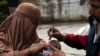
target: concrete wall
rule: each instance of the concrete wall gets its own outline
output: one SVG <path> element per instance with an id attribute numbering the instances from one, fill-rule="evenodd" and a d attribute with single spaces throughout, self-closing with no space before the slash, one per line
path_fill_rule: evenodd
<path id="1" fill-rule="evenodd" d="M 62 2 L 60 8 L 59 6 L 58 2 L 59 4 L 58 0 L 50 0 L 53 1 L 54 5 L 55 8 L 48 6 L 50 3 L 50 1 L 48 2 L 42 0 L 41 2 L 41 6 L 39 6 L 43 17 L 49 17 L 50 19 L 49 15 L 50 17 L 50 12 L 48 15 L 48 11 L 51 10 L 51 13 L 54 9 L 54 18 L 57 19 L 63 20 L 66 21 L 70 21 L 79 20 L 83 20 L 83 19 L 88 17 L 88 10 L 87 3 L 86 1 L 84 5 L 80 5 L 80 0 L 61 0 Z M 61 7 L 61 11 L 60 9 Z M 51 9 L 50 10 L 50 8 L 51 8 Z M 52 9 L 53 9 L 53 10 L 52 11 Z"/>
<path id="2" fill-rule="evenodd" d="M 51 19 L 52 14 L 54 16 L 54 20 L 58 19 L 57 20 L 69 21 L 82 20 L 83 20 L 83 19 L 88 17 L 88 10 L 87 3 L 86 1 L 84 5 L 80 5 L 80 0 L 60 0 L 62 1 L 58 0 L 47 0 L 49 1 L 45 0 L 21 0 L 21 2 L 31 2 L 36 4 L 40 9 L 42 16 L 44 19 L 44 20 L 48 20 Z"/>
<path id="3" fill-rule="evenodd" d="M 88 12 L 87 3 L 83 4 L 85 5 L 80 5 L 80 0 L 70 0 L 68 1 L 69 0 L 62 2 L 64 3 L 62 7 L 62 14 L 61 18 L 62 16 L 64 20 L 79 20 L 84 18 L 88 16 Z"/>

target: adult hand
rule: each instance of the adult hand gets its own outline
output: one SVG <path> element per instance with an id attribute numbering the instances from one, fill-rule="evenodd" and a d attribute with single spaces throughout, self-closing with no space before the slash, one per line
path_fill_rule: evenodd
<path id="1" fill-rule="evenodd" d="M 46 48 L 47 45 L 44 43 L 37 43 L 33 45 L 29 48 L 29 53 L 32 54 L 34 54 L 40 51 L 44 48 Z"/>
<path id="2" fill-rule="evenodd" d="M 64 52 L 60 50 L 59 50 L 53 46 L 51 44 L 50 47 L 53 51 L 53 56 L 66 56 Z"/>
<path id="3" fill-rule="evenodd" d="M 47 32 L 49 37 L 49 40 L 53 37 L 60 41 L 62 40 L 62 36 L 63 36 L 59 30 L 53 26 L 52 27 L 51 26 Z"/>

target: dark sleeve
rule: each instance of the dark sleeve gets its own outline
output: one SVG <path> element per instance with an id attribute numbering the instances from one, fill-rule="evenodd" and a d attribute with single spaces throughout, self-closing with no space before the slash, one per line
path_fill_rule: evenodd
<path id="1" fill-rule="evenodd" d="M 66 34 L 66 37 L 64 41 L 66 44 L 74 48 L 81 49 L 86 49 L 87 39 L 88 36 L 86 35 L 78 35 L 70 34 Z"/>

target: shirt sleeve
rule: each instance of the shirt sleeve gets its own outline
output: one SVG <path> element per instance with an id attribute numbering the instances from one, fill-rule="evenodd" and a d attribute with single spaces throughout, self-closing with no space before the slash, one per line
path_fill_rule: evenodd
<path id="1" fill-rule="evenodd" d="M 63 40 L 65 43 L 74 48 L 81 49 L 86 49 L 87 39 L 89 31 L 89 25 L 88 24 L 79 29 L 76 33 L 72 34 L 65 33 L 65 40 Z"/>
<path id="2" fill-rule="evenodd" d="M 64 42 L 68 45 L 74 48 L 81 49 L 86 49 L 87 39 L 88 36 L 86 35 L 78 35 L 70 34 L 66 34 L 66 36 Z"/>

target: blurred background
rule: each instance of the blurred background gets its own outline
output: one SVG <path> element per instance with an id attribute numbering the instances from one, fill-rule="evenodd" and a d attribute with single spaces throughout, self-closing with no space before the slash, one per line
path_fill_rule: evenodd
<path id="1" fill-rule="evenodd" d="M 78 31 L 76 30 L 78 30 L 83 26 L 87 24 L 87 19 L 89 15 L 88 14 L 88 1 L 86 0 L 0 0 L 0 23 L 2 23 L 6 18 L 8 16 L 12 13 L 13 13 L 16 8 L 20 3 L 25 2 L 30 2 L 36 4 L 39 8 L 41 12 L 42 18 L 42 19 L 39 26 L 37 31 L 39 36 L 43 38 L 44 40 L 48 42 L 49 41 L 48 39 L 47 32 L 48 28 L 52 25 L 56 26 L 61 32 L 67 32 L 74 33 Z M 62 49 L 67 55 L 68 56 L 85 56 L 85 51 L 83 50 L 79 50 L 72 48 L 68 46 L 62 42 L 61 41 Z"/>
<path id="2" fill-rule="evenodd" d="M 88 11 L 87 13 L 88 9 L 87 3 L 89 3 L 85 0 L 0 0 L 0 19 L 1 23 L 3 19 L 4 20 L 6 16 L 7 16 L 14 11 L 19 4 L 23 2 L 30 2 L 35 4 L 39 7 L 42 14 L 42 20 L 43 18 L 42 23 L 51 23 L 58 22 L 75 21 L 86 20 L 86 19 L 88 16 Z"/>

